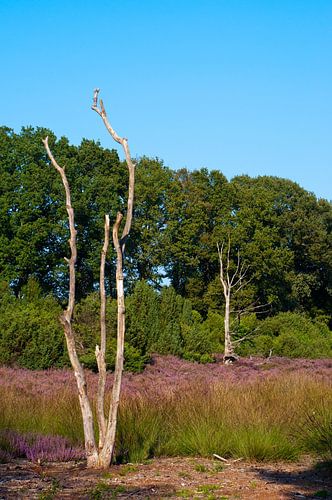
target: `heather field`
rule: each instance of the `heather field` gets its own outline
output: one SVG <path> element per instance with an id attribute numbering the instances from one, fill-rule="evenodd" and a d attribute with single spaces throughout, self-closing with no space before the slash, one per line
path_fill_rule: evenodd
<path id="1" fill-rule="evenodd" d="M 218 362 L 204 365 L 184 361 L 172 356 L 157 356 L 142 374 L 125 373 L 116 448 L 117 463 L 140 462 L 153 457 L 180 456 L 211 457 L 214 453 L 230 459 L 240 458 L 262 461 L 293 461 L 308 454 L 320 459 L 332 459 L 332 360 L 291 360 L 284 358 L 259 359 L 243 359 L 230 367 Z M 1 398 L 0 403 L 0 457 L 3 462 L 19 457 L 39 462 L 78 459 L 82 457 L 83 435 L 73 373 L 69 370 L 32 371 L 2 367 L 0 371 Z M 96 392 L 97 375 L 89 371 L 87 382 L 92 395 Z M 110 375 L 108 385 L 113 383 Z"/>

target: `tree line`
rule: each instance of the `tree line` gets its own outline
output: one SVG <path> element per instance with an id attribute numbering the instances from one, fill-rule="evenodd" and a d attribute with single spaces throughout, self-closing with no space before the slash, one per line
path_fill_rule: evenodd
<path id="1" fill-rule="evenodd" d="M 135 360 L 134 348 L 140 357 L 152 350 L 172 352 L 167 343 L 176 340 L 173 352 L 195 357 L 211 354 L 220 345 L 220 325 L 218 339 L 213 339 L 212 318 L 222 314 L 224 299 L 219 278 L 218 244 L 231 240 L 230 265 L 236 268 L 238 253 L 247 269 L 248 284 L 234 299 L 233 307 L 238 313 L 237 332 L 248 329 L 245 322 L 258 321 L 260 326 L 283 314 L 307 315 L 312 324 L 329 324 L 332 306 L 332 247 L 331 243 L 332 205 L 326 200 L 320 200 L 290 180 L 267 176 L 252 178 L 243 174 L 228 181 L 220 170 L 172 170 L 157 158 L 137 158 L 136 175 L 135 214 L 131 235 L 127 242 L 126 281 L 129 295 L 128 304 L 134 299 L 137 287 L 146 287 L 160 306 L 167 289 L 170 311 L 172 294 L 190 310 L 192 318 L 186 322 L 179 318 L 177 327 L 154 326 L 154 331 L 159 331 L 159 339 L 152 340 L 151 328 L 146 343 L 127 337 Z M 78 258 L 77 263 L 77 297 L 83 306 L 92 299 L 97 289 L 105 212 L 114 217 L 118 211 L 125 212 L 128 175 L 125 163 L 120 160 L 116 151 L 102 148 L 100 143 L 84 139 L 79 146 L 71 145 L 65 137 L 57 139 L 52 131 L 41 128 L 23 128 L 19 134 L 3 126 L 0 130 L 0 277 L 2 284 L 1 304 L 16 304 L 16 312 L 26 300 L 27 289 L 36 286 L 44 302 L 53 301 L 55 308 L 66 301 L 68 286 L 67 263 L 69 230 L 61 181 L 53 174 L 41 140 L 48 135 L 51 148 L 59 163 L 65 167 L 71 189 L 76 221 Z M 110 248 L 106 271 L 106 286 L 110 295 L 114 297 L 115 253 Z M 264 309 L 260 318 L 255 314 L 248 319 L 240 314 L 247 304 L 269 304 L 268 310 Z M 201 336 L 211 348 L 192 350 L 189 345 L 190 335 L 194 335 L 193 345 L 199 345 L 197 339 Z M 145 329 L 138 323 L 139 313 L 135 313 L 136 333 Z M 12 326 L 1 324 L 1 336 L 5 336 Z M 168 340 L 161 335 L 168 331 L 173 331 Z M 245 351 L 252 340 L 240 348 Z M 93 327 L 86 335 L 91 338 Z"/>

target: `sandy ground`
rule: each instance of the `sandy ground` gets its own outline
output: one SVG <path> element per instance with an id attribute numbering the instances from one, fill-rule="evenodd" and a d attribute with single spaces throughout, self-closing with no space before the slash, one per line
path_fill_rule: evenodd
<path id="1" fill-rule="evenodd" d="M 189 458 L 175 458 L 158 458 L 140 465 L 130 464 L 112 467 L 104 472 L 87 470 L 82 463 L 58 463 L 37 465 L 25 460 L 18 460 L 9 464 L 0 464 L 0 499 L 87 499 L 91 500 L 115 498 L 141 499 L 186 498 L 193 499 L 204 498 L 208 500 L 219 499 L 257 499 L 261 500 L 327 498 L 332 499 L 332 469 L 322 465 L 316 467 L 311 459 L 307 458 L 298 463 L 259 463 L 239 461 L 224 463 L 215 459 Z"/>

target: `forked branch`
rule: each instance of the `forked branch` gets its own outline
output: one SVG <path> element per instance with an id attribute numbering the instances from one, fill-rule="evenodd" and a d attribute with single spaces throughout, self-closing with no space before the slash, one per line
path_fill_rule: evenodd
<path id="1" fill-rule="evenodd" d="M 133 214 L 134 193 L 135 175 L 135 165 L 132 160 L 127 138 L 120 137 L 115 131 L 109 121 L 107 115 L 102 99 L 99 99 L 99 93 L 100 89 L 96 88 L 94 91 L 92 110 L 93 110 L 100 115 L 107 129 L 115 141 L 120 144 L 123 148 L 129 173 L 129 184 L 127 206 L 126 222 L 122 233 L 120 242 L 123 253 L 124 252 L 126 240 L 129 234 L 132 222 Z M 99 107 L 97 106 L 99 101 Z"/>
<path id="2" fill-rule="evenodd" d="M 119 237 L 120 226 L 123 218 L 122 214 L 118 212 L 113 228 L 113 243 L 116 254 L 116 278 L 117 300 L 117 344 L 113 386 L 107 423 L 106 425 L 105 436 L 99 458 L 101 464 L 105 466 L 109 464 L 113 454 L 115 441 L 118 408 L 120 399 L 122 375 L 124 360 L 125 318 L 124 276 L 123 275 L 123 262 L 126 240 L 131 229 L 133 214 L 135 171 L 135 166 L 131 158 L 127 139 L 119 136 L 112 127 L 108 119 L 104 105 L 101 99 L 98 106 L 99 89 L 95 89 L 93 99 L 92 109 L 100 115 L 107 129 L 115 141 L 122 145 L 124 151 L 129 174 L 128 198 L 127 203 L 127 210 L 125 222 L 121 237 Z M 99 418 L 104 422 L 103 414 Z"/>

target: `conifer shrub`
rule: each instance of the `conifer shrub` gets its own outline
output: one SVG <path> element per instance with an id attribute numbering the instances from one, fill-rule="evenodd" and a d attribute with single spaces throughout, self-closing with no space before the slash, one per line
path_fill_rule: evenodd
<path id="1" fill-rule="evenodd" d="M 61 367 L 66 363 L 66 359 L 63 333 L 58 318 L 61 310 L 55 299 L 51 296 L 43 297 L 39 286 L 35 280 L 30 279 L 27 285 L 22 291 L 21 296 L 16 299 L 7 286 L 3 285 L 0 300 L 0 364 L 16 365 L 31 369 L 45 369 L 55 366 Z"/>

